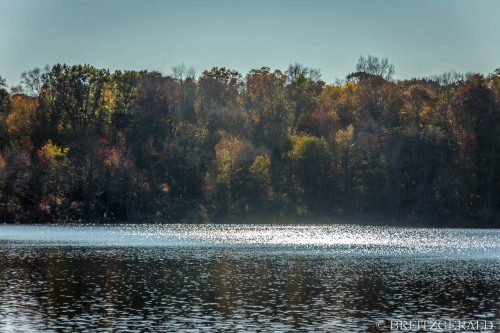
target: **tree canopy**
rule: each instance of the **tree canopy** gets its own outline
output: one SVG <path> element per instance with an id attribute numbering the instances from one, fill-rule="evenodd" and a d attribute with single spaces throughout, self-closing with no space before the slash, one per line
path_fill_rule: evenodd
<path id="1" fill-rule="evenodd" d="M 385 58 L 361 56 L 353 73 L 343 82 L 329 85 L 322 81 L 320 71 L 295 63 L 283 71 L 263 67 L 252 70 L 245 75 L 224 67 L 206 70 L 196 79 L 194 69 L 181 65 L 174 67 L 172 75 L 143 71 L 111 71 L 87 65 L 58 65 L 24 72 L 20 87 L 7 91 L 6 82 L 0 77 L 0 223 L 125 221 L 134 222 L 222 222 L 326 219 L 338 221 L 382 221 L 415 225 L 482 226 L 499 227 L 500 214 L 500 73 L 498 69 L 490 75 L 446 73 L 429 78 L 394 81 L 394 66 Z"/>

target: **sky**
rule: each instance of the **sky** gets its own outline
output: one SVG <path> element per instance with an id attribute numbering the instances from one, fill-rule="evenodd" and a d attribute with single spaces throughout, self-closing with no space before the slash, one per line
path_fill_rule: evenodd
<path id="1" fill-rule="evenodd" d="M 196 69 L 197 75 L 216 66 L 236 70 L 244 75 L 254 68 L 267 67 L 284 70 L 293 62 L 321 70 L 323 80 L 332 83 L 353 71 L 360 56 L 387 57 L 395 67 L 395 79 L 430 76 L 453 70 L 463 73 L 470 71 L 487 75 L 500 67 L 500 0 L 351 0 L 341 1 L 329 0 L 287 1 L 261 0 L 246 1 L 200 0 L 167 1 L 153 0 L 132 1 L 128 0 L 0 0 L 0 76 L 7 80 L 8 87 L 18 85 L 22 71 L 58 63 L 91 65 L 112 70 L 156 70 L 169 75 L 172 67 L 183 63 Z"/>

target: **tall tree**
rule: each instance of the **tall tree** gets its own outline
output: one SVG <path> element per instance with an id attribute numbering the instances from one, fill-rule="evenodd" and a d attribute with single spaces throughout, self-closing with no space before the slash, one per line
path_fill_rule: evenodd
<path id="1" fill-rule="evenodd" d="M 311 113 L 316 109 L 317 105 L 318 96 L 324 86 L 324 82 L 320 81 L 320 74 L 319 70 L 306 67 L 299 64 L 291 65 L 285 73 L 287 75 L 289 83 L 287 86 L 287 97 L 290 110 L 292 110 L 293 120 L 291 127 L 291 134 L 293 135 L 296 131 L 301 117 L 307 113 Z"/>
<path id="2" fill-rule="evenodd" d="M 380 76 L 387 80 L 391 80 L 395 72 L 394 65 L 389 63 L 388 58 L 381 58 L 379 61 L 379 57 L 368 55 L 366 58 L 362 56 L 358 59 L 358 63 L 356 65 L 356 71 L 368 74 Z"/>
<path id="3" fill-rule="evenodd" d="M 217 131 L 222 129 L 235 135 L 241 133 L 245 130 L 243 126 L 241 104 L 239 96 L 243 86 L 242 77 L 240 73 L 229 69 L 215 67 L 208 71 L 204 71 L 198 82 L 199 89 L 198 93 L 199 103 L 202 115 L 205 118 L 212 135 L 215 139 Z"/>
<path id="4" fill-rule="evenodd" d="M 458 126 L 460 141 L 460 150 L 462 158 L 462 162 L 465 167 L 464 172 L 467 200 L 472 208 L 472 212 L 476 213 L 482 210 L 487 214 L 491 214 L 493 207 L 499 204 L 499 193 L 498 189 L 499 179 L 500 152 L 498 152 L 500 131 L 500 111 L 499 106 L 495 101 L 493 91 L 486 85 L 483 77 L 479 75 L 473 75 L 460 87 L 455 96 L 453 104 Z"/>
<path id="5" fill-rule="evenodd" d="M 275 154 L 280 152 L 284 147 L 288 140 L 293 121 L 293 117 L 289 110 L 286 101 L 285 92 L 286 76 L 279 70 L 272 72 L 266 66 L 259 69 L 255 69 L 250 71 L 246 78 L 246 82 L 244 95 L 245 105 L 248 116 L 249 126 L 253 127 L 252 140 L 258 145 L 263 145 Z"/>
<path id="6" fill-rule="evenodd" d="M 0 76 L 0 150 L 7 145 L 8 141 L 8 135 L 7 131 L 6 120 L 11 108 L 11 97 L 5 88 L 6 86 L 5 80 Z"/>

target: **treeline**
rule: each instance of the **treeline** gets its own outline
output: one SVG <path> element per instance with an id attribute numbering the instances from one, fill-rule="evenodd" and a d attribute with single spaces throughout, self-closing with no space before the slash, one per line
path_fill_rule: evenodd
<path id="1" fill-rule="evenodd" d="M 284 72 L 264 67 L 252 70 L 245 76 L 225 68 L 212 68 L 197 78 L 183 66 L 176 67 L 173 75 L 142 71 L 117 71 L 113 73 L 87 65 L 56 65 L 51 68 L 29 70 L 22 75 L 21 86 L 6 90 L 5 80 L 0 81 L 0 223 L 91 222 L 100 221 L 157 222 L 246 222 L 321 219 L 335 221 L 357 219 L 406 222 L 413 225 L 500 226 L 500 69 L 489 75 L 449 73 L 427 79 L 391 80 L 395 69 L 384 59 L 361 57 L 356 68 L 344 81 L 329 85 L 321 81 L 319 71 L 294 63 Z"/>

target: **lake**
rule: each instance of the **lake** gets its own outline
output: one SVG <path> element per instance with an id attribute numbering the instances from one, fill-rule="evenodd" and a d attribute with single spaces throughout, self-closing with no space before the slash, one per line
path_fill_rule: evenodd
<path id="1" fill-rule="evenodd" d="M 389 332 L 394 331 L 417 332 L 419 328 L 426 332 L 500 332 L 500 231 L 484 229 L 448 229 L 377 227 L 350 225 L 273 226 L 269 225 L 154 225 L 76 226 L 0 225 L 0 332 L 55 332 L 78 331 L 123 332 L 221 332 L 225 331 L 276 332 Z"/>

